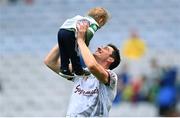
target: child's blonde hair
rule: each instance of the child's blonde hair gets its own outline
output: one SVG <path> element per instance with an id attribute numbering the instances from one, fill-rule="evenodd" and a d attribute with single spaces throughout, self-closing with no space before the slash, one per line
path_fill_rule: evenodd
<path id="1" fill-rule="evenodd" d="M 88 13 L 88 16 L 92 17 L 99 25 L 101 27 L 107 22 L 109 17 L 109 13 L 107 12 L 108 11 L 101 7 L 96 7 L 91 9 L 90 9 Z"/>

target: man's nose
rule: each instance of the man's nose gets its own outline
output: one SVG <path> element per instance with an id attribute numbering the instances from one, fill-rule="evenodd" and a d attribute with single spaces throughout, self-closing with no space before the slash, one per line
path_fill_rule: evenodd
<path id="1" fill-rule="evenodd" d="M 98 47 L 98 50 L 102 50 L 102 47 Z"/>

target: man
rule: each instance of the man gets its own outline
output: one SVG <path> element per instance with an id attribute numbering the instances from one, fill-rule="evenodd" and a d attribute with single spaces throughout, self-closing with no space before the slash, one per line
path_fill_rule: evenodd
<path id="1" fill-rule="evenodd" d="M 120 58 L 119 51 L 114 45 L 110 44 L 104 47 L 102 47 L 98 48 L 96 52 L 92 54 L 86 45 L 84 41 L 84 37 L 86 30 L 89 26 L 85 24 L 79 24 L 78 26 L 77 39 L 77 43 L 81 52 L 84 61 L 87 67 L 87 71 L 88 69 L 92 74 L 88 76 L 83 77 L 77 76 L 73 78 L 67 78 L 70 80 L 74 82 L 74 87 L 73 89 L 67 114 L 67 116 L 74 117 L 87 117 L 104 116 L 104 117 L 108 116 L 110 108 L 111 108 L 112 102 L 116 94 L 117 84 L 117 75 L 109 69 L 113 69 L 118 66 L 120 62 Z M 44 63 L 51 69 L 58 74 L 60 70 L 59 66 L 60 66 L 59 50 L 58 45 L 56 45 L 45 58 Z"/>

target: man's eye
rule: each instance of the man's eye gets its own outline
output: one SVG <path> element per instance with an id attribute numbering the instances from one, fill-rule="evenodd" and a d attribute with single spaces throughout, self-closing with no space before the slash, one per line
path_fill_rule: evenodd
<path id="1" fill-rule="evenodd" d="M 104 48 L 107 50 L 109 50 L 109 48 L 107 47 Z"/>

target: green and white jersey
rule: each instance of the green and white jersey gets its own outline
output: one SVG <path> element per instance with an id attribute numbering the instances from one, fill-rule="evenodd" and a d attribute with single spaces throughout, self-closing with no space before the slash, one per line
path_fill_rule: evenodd
<path id="1" fill-rule="evenodd" d="M 76 32 L 77 30 L 77 26 L 76 26 L 79 21 L 84 21 L 84 20 L 88 22 L 89 23 L 89 27 L 86 33 L 86 41 L 85 41 L 88 46 L 89 44 L 89 43 L 93 36 L 95 32 L 99 29 L 99 25 L 92 17 L 86 16 L 85 17 L 83 16 L 78 15 L 74 17 L 66 20 L 60 28 L 61 29 L 65 29 Z"/>

